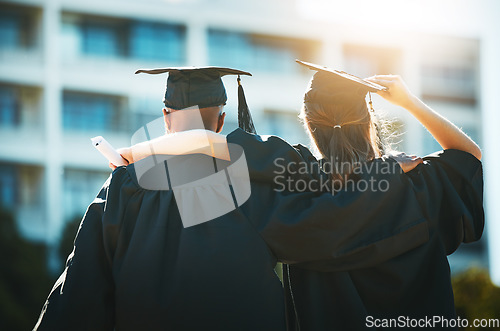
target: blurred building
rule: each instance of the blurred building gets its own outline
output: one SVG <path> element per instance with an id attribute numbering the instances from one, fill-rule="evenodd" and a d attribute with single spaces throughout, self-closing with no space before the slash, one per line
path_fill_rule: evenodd
<path id="1" fill-rule="evenodd" d="M 479 40 L 468 37 L 415 33 L 385 37 L 335 22 L 315 22 L 301 16 L 294 1 L 286 0 L 241 2 L 225 0 L 179 0 L 117 1 L 24 0 L 0 2 L 0 200 L 15 213 L 19 228 L 25 237 L 56 247 L 65 223 L 75 218 L 80 218 L 110 172 L 105 159 L 91 147 L 89 138 L 101 134 L 115 147 L 128 146 L 133 132 L 160 115 L 166 76 L 133 75 L 135 69 L 171 66 L 212 65 L 233 67 L 252 72 L 255 76 L 242 79 L 258 133 L 278 135 L 293 143 L 310 144 L 298 120 L 303 91 L 312 73 L 293 63 L 296 58 L 323 64 L 364 77 L 379 73 L 400 73 L 415 93 L 464 130 L 481 145 L 480 54 Z M 423 127 L 406 113 L 373 96 L 375 108 L 383 110 L 386 117 L 395 119 L 396 147 L 407 152 L 422 155 L 438 150 L 439 146 Z M 463 246 L 451 259 L 453 270 L 459 270 L 473 263 L 487 267 L 487 249 L 484 238 L 480 243 Z M 226 133 L 237 127 L 236 106 L 236 78 L 224 78 L 228 94 Z"/>

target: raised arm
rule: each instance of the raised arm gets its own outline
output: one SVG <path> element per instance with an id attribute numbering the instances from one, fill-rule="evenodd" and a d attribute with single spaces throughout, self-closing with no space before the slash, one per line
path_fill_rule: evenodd
<path id="1" fill-rule="evenodd" d="M 481 160 L 481 151 L 477 144 L 460 129 L 444 117 L 433 110 L 410 92 L 410 91 L 400 76 L 392 75 L 377 75 L 366 79 L 381 85 L 387 87 L 389 91 L 382 91 L 378 92 L 383 98 L 394 104 L 402 107 L 409 111 L 432 135 L 437 141 L 443 149 L 455 149 L 467 152 L 473 155 L 479 160 Z"/>
<path id="2" fill-rule="evenodd" d="M 421 210 L 407 176 L 401 174 L 395 160 L 391 158 L 376 159 L 359 176 L 358 183 L 369 183 L 369 187 L 351 186 L 344 192 L 323 191 L 323 183 L 331 183 L 327 174 L 320 171 L 315 158 L 306 147 L 298 145 L 294 148 L 277 136 L 262 137 L 246 133 L 238 128 L 227 136 L 228 143 L 240 145 L 244 148 L 252 189 L 251 198 L 240 207 L 278 260 L 289 264 L 317 262 L 303 267 L 321 271 L 350 270 L 374 265 L 400 255 L 428 241 L 428 224 Z M 303 173 L 304 167 L 310 170 Z"/>
<path id="3" fill-rule="evenodd" d="M 364 268 L 389 260 L 419 246 L 427 241 L 429 232 L 428 223 L 420 207 L 413 189 L 405 175 L 400 175 L 398 168 L 392 159 L 372 161 L 371 173 L 363 174 L 357 183 L 374 183 L 374 186 L 366 190 L 355 184 L 342 192 L 333 194 L 329 192 L 304 192 L 298 191 L 288 192 L 277 189 L 262 189 L 257 185 L 252 186 L 252 192 L 254 196 L 244 208 L 248 208 L 249 218 L 278 260 L 288 264 L 300 263 L 303 268 L 326 272 Z M 388 191 L 377 189 L 379 184 L 387 185 Z M 294 183 L 293 179 L 287 183 Z"/>

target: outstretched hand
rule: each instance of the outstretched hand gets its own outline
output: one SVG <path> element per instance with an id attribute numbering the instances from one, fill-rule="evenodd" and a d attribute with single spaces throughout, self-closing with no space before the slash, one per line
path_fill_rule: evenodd
<path id="1" fill-rule="evenodd" d="M 422 158 L 419 157 L 415 155 L 407 155 L 406 153 L 402 152 L 392 152 L 387 155 L 396 161 L 397 161 L 404 172 L 406 173 L 412 170 L 417 166 L 423 162 Z"/>
<path id="2" fill-rule="evenodd" d="M 410 91 L 405 83 L 400 76 L 396 75 L 376 75 L 365 79 L 366 80 L 380 85 L 388 88 L 388 90 L 378 91 L 377 94 L 378 94 L 391 103 L 404 108 L 408 108 L 414 101 L 416 97 Z"/>

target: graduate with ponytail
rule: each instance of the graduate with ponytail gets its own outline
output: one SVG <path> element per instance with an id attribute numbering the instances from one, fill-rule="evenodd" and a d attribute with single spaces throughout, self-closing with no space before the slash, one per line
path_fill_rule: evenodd
<path id="1" fill-rule="evenodd" d="M 403 108 L 417 118 L 434 137 L 444 149 L 421 159 L 413 157 L 421 163 L 413 170 L 401 176 L 401 180 L 417 194 L 419 207 L 429 224 L 429 242 L 406 253 L 381 263 L 373 261 L 373 265 L 347 269 L 339 267 L 336 272 L 318 272 L 327 261 L 320 261 L 285 266 L 284 271 L 289 327 L 296 330 L 358 330 L 380 328 L 394 329 L 408 327 L 408 318 L 418 320 L 438 318 L 452 322 L 432 325 L 440 329 L 456 329 L 452 321 L 456 316 L 447 255 L 452 254 L 460 244 L 480 240 L 484 224 L 483 197 L 483 182 L 480 149 L 469 137 L 453 124 L 427 106 L 410 92 L 399 76 L 375 76 L 365 80 L 338 71 L 308 63 L 297 61 L 316 71 L 305 94 L 301 117 L 322 162 L 329 161 L 341 166 L 324 169 L 338 187 L 356 179 L 356 169 L 382 157 L 386 152 L 383 133 L 371 106 L 371 95 L 369 108 L 365 100 L 367 93 L 377 93 L 390 102 Z M 380 213 L 373 213 L 372 218 L 380 220 Z M 352 216 L 351 222 L 355 224 L 359 220 Z M 395 199 L 394 208 L 399 207 Z M 390 187 L 386 194 L 392 194 Z M 401 324 L 387 324 L 396 321 Z"/>

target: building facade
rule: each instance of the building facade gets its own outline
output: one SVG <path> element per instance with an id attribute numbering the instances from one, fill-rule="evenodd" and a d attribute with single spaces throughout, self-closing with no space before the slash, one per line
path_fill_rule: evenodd
<path id="1" fill-rule="evenodd" d="M 110 172 L 105 159 L 91 147 L 89 138 L 102 134 L 114 147 L 128 146 L 133 133 L 148 122 L 160 116 L 166 76 L 133 75 L 136 69 L 171 66 L 228 66 L 252 72 L 254 76 L 242 79 L 258 134 L 275 134 L 293 143 L 310 144 L 298 119 L 303 92 L 312 73 L 294 63 L 295 58 L 330 66 L 363 77 L 379 74 L 397 73 L 402 75 L 413 91 L 429 104 L 460 127 L 481 145 L 482 141 L 481 54 L 480 39 L 473 37 L 419 32 L 391 35 L 378 34 L 376 29 L 368 32 L 344 23 L 317 21 L 302 16 L 296 2 L 283 0 L 250 2 L 186 0 L 116 1 L 25 0 L 0 2 L 0 202 L 15 214 L 18 226 L 23 235 L 31 240 L 45 242 L 55 250 L 66 222 L 81 217 Z M 411 153 L 423 155 L 439 150 L 439 146 L 426 130 L 407 113 L 373 96 L 376 112 L 394 121 L 395 148 Z M 485 238 L 480 243 L 465 246 L 451 257 L 452 270 L 460 270 L 472 264 L 487 266 L 487 246 Z M 224 78 L 228 94 L 226 133 L 237 127 L 236 104 L 236 78 Z M 50 262 L 54 266 L 58 265 L 54 257 Z"/>

